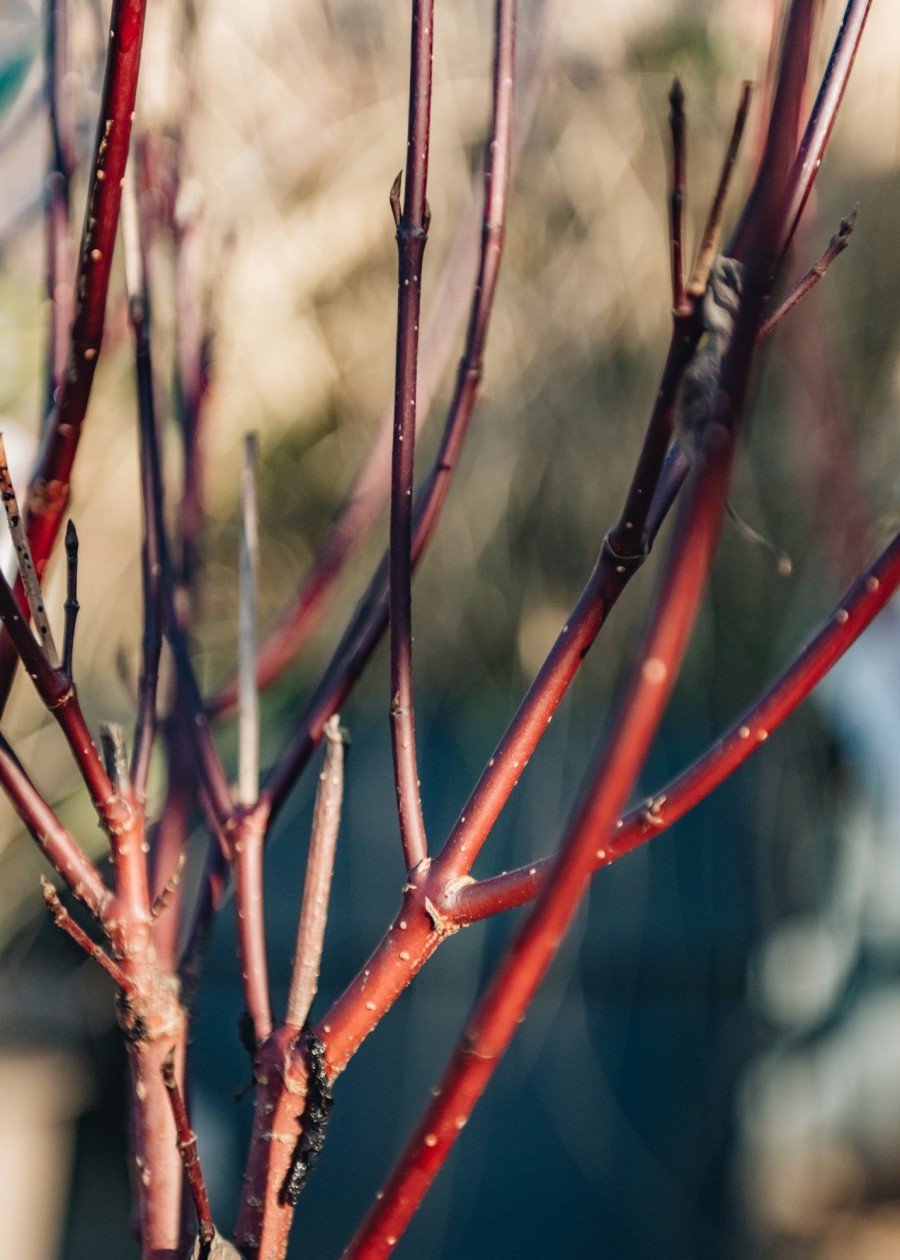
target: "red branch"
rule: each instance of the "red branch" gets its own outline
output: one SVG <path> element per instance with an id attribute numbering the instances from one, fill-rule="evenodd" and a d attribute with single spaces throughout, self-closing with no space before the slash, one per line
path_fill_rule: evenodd
<path id="1" fill-rule="evenodd" d="M 743 409 L 754 342 L 769 278 L 765 262 L 777 254 L 784 228 L 786 166 L 782 127 L 789 130 L 802 98 L 814 7 L 805 0 L 794 0 L 788 21 L 768 142 L 751 202 L 755 207 L 748 236 L 750 255 L 746 284 L 717 394 L 712 401 L 701 456 L 681 511 L 672 548 L 637 659 L 603 745 L 583 802 L 571 823 L 543 891 L 479 1003 L 439 1087 L 386 1186 L 347 1249 L 346 1257 L 383 1257 L 390 1253 L 452 1146 L 520 1022 L 579 905 L 596 861 L 597 837 L 608 834 L 642 766 L 674 682 L 698 607 L 721 523 L 738 426 Z"/>
<path id="2" fill-rule="evenodd" d="M 67 365 L 56 409 L 48 424 L 26 502 L 26 523 L 36 571 L 40 577 L 49 557 L 68 504 L 71 474 L 101 347 L 107 296 L 119 215 L 122 185 L 130 141 L 140 60 L 146 0 L 115 0 L 111 14 L 110 37 L 97 137 L 75 285 L 75 308 Z M 0 638 L 0 710 L 6 704 L 17 660 L 7 637 Z"/>
<path id="3" fill-rule="evenodd" d="M 197 1214 L 199 1238 L 202 1246 L 208 1247 L 214 1239 L 216 1232 L 211 1216 L 209 1202 L 198 1156 L 196 1135 L 191 1128 L 186 1106 L 177 1080 L 175 1068 L 175 1046 L 163 1060 L 162 1069 L 164 1084 L 167 1089 L 177 1136 L 177 1143 L 187 1181 Z"/>
<path id="4" fill-rule="evenodd" d="M 32 835 L 44 855 L 73 893 L 85 904 L 95 917 L 100 918 L 111 895 L 97 871 L 75 840 L 65 828 L 31 781 L 5 739 L 0 734 L 0 781 L 13 807 Z"/>
<path id="5" fill-rule="evenodd" d="M 894 539 L 868 571 L 851 587 L 823 628 L 771 686 L 691 767 L 653 793 L 644 804 L 623 816 L 596 853 L 595 869 L 605 866 L 672 826 L 740 767 L 789 716 L 870 624 L 900 585 L 900 535 Z M 511 909 L 532 899 L 541 890 L 552 866 L 552 859 L 544 859 L 500 876 L 460 887 L 452 903 L 446 906 L 448 915 L 459 926 Z"/>

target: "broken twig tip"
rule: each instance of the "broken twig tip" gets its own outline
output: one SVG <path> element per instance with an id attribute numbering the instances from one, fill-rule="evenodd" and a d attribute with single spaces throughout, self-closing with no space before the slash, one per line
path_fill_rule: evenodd
<path id="1" fill-rule="evenodd" d="M 684 89 L 680 77 L 676 74 L 673 79 L 669 93 L 669 102 L 673 112 L 678 113 L 683 112 L 685 97 Z"/>

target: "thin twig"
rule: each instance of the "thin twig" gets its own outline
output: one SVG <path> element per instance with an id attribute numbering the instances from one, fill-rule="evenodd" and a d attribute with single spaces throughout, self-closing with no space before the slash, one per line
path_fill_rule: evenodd
<path id="1" fill-rule="evenodd" d="M 325 726 L 326 746 L 325 758 L 315 802 L 294 962 L 285 1021 L 299 1029 L 305 1026 L 316 992 L 328 913 L 328 907 L 336 844 L 340 825 L 344 778 L 344 752 L 345 734 L 340 727 L 338 715 L 334 715 Z"/>
<path id="2" fill-rule="evenodd" d="M 394 422 L 391 483 L 390 540 L 390 704 L 392 750 L 401 841 L 406 869 L 411 870 L 427 856 L 427 842 L 421 804 L 416 746 L 413 692 L 411 590 L 412 501 L 416 426 L 418 352 L 422 270 L 430 214 L 426 198 L 430 125 L 434 0 L 413 0 L 412 12 L 409 117 L 403 212 L 397 227 L 398 261 L 398 298 Z"/>
<path id="3" fill-rule="evenodd" d="M 71 677 L 61 668 L 53 668 L 29 629 L 15 596 L 4 575 L 0 571 L 0 614 L 8 639 L 21 660 L 41 700 L 62 729 L 77 767 L 90 793 L 93 804 L 106 831 L 111 835 L 123 825 L 129 812 L 114 792 L 103 762 L 93 742 Z"/>
<path id="4" fill-rule="evenodd" d="M 10 472 L 3 437 L 0 433 L 0 491 L 15 552 L 17 567 L 33 623 L 40 640 L 44 656 L 52 669 L 59 669 L 60 663 L 48 618 L 40 585 L 35 569 L 25 527 L 23 522 Z"/>
<path id="5" fill-rule="evenodd" d="M 241 480 L 241 523 L 239 547 L 238 645 L 239 651 L 238 752 L 238 773 L 237 800 L 240 805 L 248 807 L 256 801 L 259 791 L 259 704 L 256 680 L 256 646 L 257 594 L 259 556 L 256 481 L 257 439 L 255 434 L 247 434 L 244 440 Z"/>
<path id="6" fill-rule="evenodd" d="M 849 245 L 851 235 L 855 227 L 859 209 L 858 204 L 841 222 L 838 230 L 819 259 L 795 285 L 772 314 L 765 321 L 760 328 L 756 338 L 758 343 L 763 342 L 787 314 L 825 275 L 831 265 L 841 252 Z"/>
<path id="7" fill-rule="evenodd" d="M 786 253 L 796 232 L 798 223 L 818 173 L 855 59 L 871 6 L 872 0 L 848 0 L 824 77 L 798 150 L 791 176 L 792 195 L 788 211 L 788 227 L 783 248 Z"/>
<path id="8" fill-rule="evenodd" d="M 118 220 L 122 184 L 130 140 L 140 59 L 146 0 L 115 0 L 112 7 L 106 69 L 75 284 L 75 307 L 66 366 L 55 410 L 47 426 L 25 505 L 25 518 L 36 574 L 41 578 L 68 505 L 72 470 L 101 347 L 108 287 Z M 6 705 L 17 659 L 8 641 L 0 635 L 0 711 Z"/>
<path id="9" fill-rule="evenodd" d="M 509 182 L 513 161 L 513 122 L 515 43 L 515 0 L 504 0 L 498 8 L 494 55 L 492 124 L 485 149 L 482 241 L 479 265 L 470 308 L 466 342 L 457 373 L 455 389 L 434 463 L 415 503 L 412 533 L 412 565 L 417 566 L 437 525 L 479 394 L 485 345 L 493 309 L 504 242 Z M 296 737 L 267 777 L 263 792 L 275 817 L 323 733 L 325 721 L 340 708 L 371 657 L 389 622 L 388 592 L 389 557 L 386 553 L 361 599 L 307 709 Z"/>
<path id="10" fill-rule="evenodd" d="M 771 734 L 785 721 L 882 610 L 900 585 L 900 536 L 896 536 L 871 567 L 853 584 L 824 626 L 770 687 L 686 770 L 651 794 L 645 802 L 622 817 L 596 851 L 595 869 L 605 866 L 672 826 L 710 794 L 762 745 Z M 499 876 L 459 887 L 446 910 L 452 921 L 461 925 L 519 906 L 538 894 L 552 866 L 552 859 L 543 859 Z"/>
<path id="11" fill-rule="evenodd" d="M 91 958 L 108 974 L 125 998 L 133 998 L 136 991 L 134 984 L 124 973 L 118 964 L 97 944 L 91 940 L 63 906 L 52 884 L 42 875 L 41 884 L 43 898 L 57 926 L 62 930 Z"/>
<path id="12" fill-rule="evenodd" d="M 82 901 L 99 921 L 111 895 L 98 872 L 75 840 L 63 825 L 33 784 L 4 737 L 0 734 L 0 782 L 16 812 L 20 817 L 44 855 L 75 896 Z"/>
<path id="13" fill-rule="evenodd" d="M 173 872 L 160 892 L 154 899 L 151 908 L 151 916 L 153 920 L 158 919 L 167 909 L 180 886 L 187 859 L 187 854 L 183 849 L 177 859 Z"/>
<path id="14" fill-rule="evenodd" d="M 160 540 L 164 529 L 163 487 L 155 400 L 150 332 L 150 301 L 138 202 L 135 163 L 132 159 L 126 170 L 122 209 L 122 237 L 129 316 L 133 335 L 138 409 L 139 451 L 143 537 L 141 565 L 143 610 L 142 651 L 131 772 L 132 787 L 138 801 L 145 802 L 153 745 L 156 733 L 160 658 L 162 645 L 162 584 L 163 569 Z"/>
<path id="15" fill-rule="evenodd" d="M 676 76 L 673 80 L 669 95 L 670 110 L 669 121 L 672 143 L 672 171 L 669 204 L 669 220 L 671 279 L 673 310 L 680 313 L 685 309 L 684 250 L 686 168 L 686 144 L 684 107 L 685 95 L 680 79 Z"/>
<path id="16" fill-rule="evenodd" d="M 65 544 L 67 575 L 67 591 L 64 606 L 64 631 L 62 671 L 69 679 L 73 679 L 73 659 L 76 621 L 80 609 L 80 605 L 77 597 L 78 559 L 79 542 L 76 529 L 73 522 L 69 520 L 66 527 Z"/>
<path id="17" fill-rule="evenodd" d="M 183 1097 L 177 1081 L 175 1066 L 175 1047 L 171 1048 L 162 1065 L 163 1078 L 167 1090 L 176 1131 L 178 1149 L 182 1162 L 185 1176 L 197 1215 L 199 1236 L 202 1246 L 209 1248 L 216 1235 L 216 1230 L 212 1220 L 209 1201 L 198 1157 L 196 1135 L 192 1130 Z"/>
<path id="18" fill-rule="evenodd" d="M 377 520 L 389 486 L 393 408 L 385 413 L 378 437 L 317 556 L 313 568 L 265 638 L 260 650 L 257 673 L 258 685 L 262 691 L 278 678 L 305 644 L 335 586 L 350 553 Z M 464 319 L 470 286 L 469 279 L 478 247 L 479 228 L 483 234 L 484 204 L 479 186 L 460 221 L 453 244 L 433 291 L 434 295 L 421 332 L 416 414 L 419 425 L 425 421 L 446 369 L 458 326 Z M 537 29 L 519 62 L 510 167 L 514 169 L 530 126 L 551 57 L 548 51 L 553 23 L 549 5 L 545 5 Z M 209 703 L 209 713 L 218 716 L 228 711 L 237 701 L 237 684 L 231 679 Z"/>
<path id="19" fill-rule="evenodd" d="M 70 221 L 70 193 L 75 161 L 75 141 L 68 89 L 68 0 L 45 0 L 44 11 L 46 92 L 50 125 L 51 142 L 45 191 L 45 231 L 47 294 L 49 310 L 46 362 L 46 392 L 42 422 L 51 414 L 64 371 L 69 327 L 73 309 L 74 249 Z"/>
<path id="20" fill-rule="evenodd" d="M 711 268 L 718 249 L 726 201 L 748 114 L 752 89 L 750 81 L 743 81 L 741 92 L 729 143 L 727 147 L 717 187 L 687 289 L 688 295 L 701 299 L 706 290 Z"/>

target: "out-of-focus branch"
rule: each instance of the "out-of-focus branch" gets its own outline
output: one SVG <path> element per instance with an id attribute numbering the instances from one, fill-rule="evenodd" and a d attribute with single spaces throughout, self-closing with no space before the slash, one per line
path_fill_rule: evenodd
<path id="1" fill-rule="evenodd" d="M 40 640 L 42 653 L 51 669 L 59 670 L 60 662 L 34 565 L 30 547 L 9 470 L 7 457 L 2 435 L 0 435 L 0 492 L 14 549 L 19 578 L 33 623 Z"/>
<path id="2" fill-rule="evenodd" d="M 745 127 L 750 104 L 752 85 L 748 80 L 742 84 L 738 106 L 715 193 L 687 289 L 688 295 L 701 300 L 706 291 L 710 273 L 719 245 L 726 202 Z"/>
<path id="3" fill-rule="evenodd" d="M 76 765 L 89 791 L 95 809 L 108 835 L 113 836 L 127 821 L 130 810 L 117 796 L 87 726 L 72 678 L 61 666 L 51 664 L 41 645 L 34 638 L 11 588 L 4 575 L 0 572 L 0 615 L 7 638 L 22 661 L 40 699 L 59 725 L 66 739 Z M 42 599 L 38 586 L 38 598 L 42 608 Z"/>
<path id="4" fill-rule="evenodd" d="M 66 367 L 55 410 L 48 422 L 27 497 L 25 519 L 36 571 L 40 578 L 56 538 L 68 503 L 71 474 L 101 346 L 107 295 L 135 102 L 146 0 L 115 0 L 111 13 L 110 35 L 97 136 L 75 283 L 75 307 Z M 6 636 L 0 636 L 0 710 L 5 706 L 15 669 L 15 654 Z"/>
<path id="5" fill-rule="evenodd" d="M 97 919 L 101 917 L 111 895 L 99 874 L 79 845 L 63 825 L 31 781 L 4 737 L 0 734 L 0 781 L 13 807 L 31 834 L 41 851 L 75 896 L 82 901 Z"/>
<path id="6" fill-rule="evenodd" d="M 871 6 L 871 0 L 848 0 L 827 68 L 797 154 L 791 177 L 791 198 L 787 213 L 789 225 L 783 247 L 785 253 L 795 235 L 798 223 L 818 173 L 852 69 Z"/>
<path id="7" fill-rule="evenodd" d="M 45 234 L 47 295 L 49 306 L 46 382 L 43 420 L 51 414 L 65 368 L 69 328 L 73 309 L 74 248 L 71 236 L 70 217 L 70 192 L 75 163 L 75 147 L 72 113 L 67 85 L 68 58 L 68 0 L 46 0 L 44 5 L 45 63 L 46 88 L 51 140 L 45 192 Z"/>
<path id="8" fill-rule="evenodd" d="M 374 524 L 386 498 L 389 482 L 393 410 L 385 414 L 379 435 L 310 572 L 260 649 L 257 673 L 259 688 L 267 688 L 297 655 L 313 630 L 351 551 Z M 481 188 L 477 188 L 460 221 L 452 247 L 434 289 L 434 296 L 421 331 L 416 410 L 417 424 L 424 423 L 450 355 L 458 327 L 465 315 L 480 226 L 482 238 L 480 266 L 484 268 L 486 212 Z M 511 174 L 530 127 L 548 62 L 553 2 L 546 3 L 530 43 L 518 60 L 518 74 L 508 167 Z M 237 700 L 237 681 L 227 683 L 209 705 L 209 713 L 219 715 L 230 709 Z M 496 198 L 501 181 L 495 155 L 492 195 Z M 371 598 L 372 584 L 360 602 L 360 610 Z M 487 220 L 496 239 L 496 213 Z M 498 133 L 495 152 L 504 142 Z M 358 610 L 351 625 L 359 626 Z M 340 702 L 329 709 L 329 713 L 340 707 Z"/>
<path id="9" fill-rule="evenodd" d="M 164 526 L 163 509 L 163 489 L 155 399 L 150 331 L 151 313 L 137 198 L 134 162 L 127 169 L 122 212 L 122 233 L 129 315 L 134 341 L 138 412 L 139 454 L 143 534 L 142 545 L 142 588 L 143 610 L 142 654 L 131 772 L 132 787 L 138 802 L 145 802 L 152 750 L 157 728 L 157 699 L 163 627 L 162 604 L 163 559 L 161 549 Z"/>
<path id="10" fill-rule="evenodd" d="M 238 759 L 238 803 L 245 807 L 253 805 L 259 793 L 259 706 L 256 679 L 256 617 L 259 556 L 256 481 L 257 440 L 254 434 L 245 436 L 241 477 L 241 522 L 239 552 L 238 638 L 239 646 Z"/>
<path id="11" fill-rule="evenodd" d="M 680 79 L 676 76 L 673 81 L 669 95 L 670 110 L 669 121 L 672 143 L 672 169 L 669 200 L 669 223 L 672 307 L 677 314 L 688 313 L 685 309 L 684 244 L 686 169 L 686 140 L 684 106 L 684 92 Z"/>
<path id="12" fill-rule="evenodd" d="M 300 1030 L 305 1026 L 317 988 L 327 917 L 334 858 L 340 823 L 344 780 L 344 749 L 345 737 L 336 714 L 325 726 L 326 752 L 314 809 L 293 970 L 286 1012 L 286 1023 Z"/>
<path id="13" fill-rule="evenodd" d="M 856 206 L 841 222 L 838 230 L 819 259 L 795 285 L 772 314 L 764 321 L 757 335 L 758 343 L 764 341 L 787 314 L 825 275 L 833 262 L 848 245 L 857 220 L 859 206 Z"/>
<path id="14" fill-rule="evenodd" d="M 67 578 L 67 590 L 64 608 L 64 633 L 62 670 L 69 678 L 73 678 L 73 666 L 75 631 L 76 623 L 80 607 L 77 595 L 78 561 L 79 541 L 74 523 L 70 520 L 67 524 L 65 539 Z"/>

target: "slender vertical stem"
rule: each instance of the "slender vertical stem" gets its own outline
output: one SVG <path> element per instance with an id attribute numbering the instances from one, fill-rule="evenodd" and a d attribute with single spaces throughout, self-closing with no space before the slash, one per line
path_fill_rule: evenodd
<path id="1" fill-rule="evenodd" d="M 47 424 L 25 507 L 26 526 L 38 578 L 42 575 L 68 505 L 72 471 L 101 345 L 122 187 L 134 113 L 146 0 L 114 0 L 111 13 L 109 43 L 96 141 L 75 284 L 75 307 L 66 366 L 55 409 Z M 17 659 L 7 639 L 0 635 L 0 710 L 6 705 Z"/>
<path id="2" fill-rule="evenodd" d="M 315 803 L 293 969 L 285 1021 L 297 1029 L 303 1028 L 306 1023 L 316 992 L 328 913 L 328 906 L 336 845 L 340 823 L 344 778 L 344 735 L 336 715 L 325 725 L 326 752 Z"/>
<path id="3" fill-rule="evenodd" d="M 162 640 L 162 593 L 163 561 L 161 545 L 163 534 L 163 488 L 150 333 L 150 303 L 138 204 L 135 163 L 132 159 L 126 170 L 122 210 L 122 233 L 129 315 L 134 342 L 135 368 L 137 387 L 140 478 L 143 534 L 141 567 L 143 611 L 142 654 L 131 773 L 133 790 L 139 802 L 145 802 L 153 746 L 157 725 L 157 698 Z"/>
<path id="4" fill-rule="evenodd" d="M 212 1220 L 208 1196 L 198 1156 L 196 1135 L 192 1129 L 182 1093 L 179 1087 L 175 1069 L 175 1048 L 173 1047 L 163 1060 L 162 1069 L 163 1078 L 171 1106 L 176 1131 L 178 1148 L 187 1182 L 197 1215 L 199 1237 L 202 1247 L 208 1248 L 215 1237 L 216 1231 Z"/>
<path id="5" fill-rule="evenodd" d="M 669 221 L 671 280 L 673 310 L 678 313 L 685 313 L 685 287 L 683 258 L 684 248 L 686 166 L 686 147 L 684 101 L 684 92 L 680 79 L 675 76 L 669 94 L 670 110 L 669 121 L 672 140 L 672 171 L 669 204 Z"/>
<path id="6" fill-rule="evenodd" d="M 718 250 L 726 201 L 745 126 L 751 98 L 752 85 L 748 80 L 742 84 L 740 97 L 731 134 L 724 158 L 718 183 L 687 289 L 687 293 L 693 298 L 702 298 L 705 293 L 712 265 Z"/>
<path id="7" fill-rule="evenodd" d="M 77 595 L 78 557 L 79 543 L 76 529 L 73 522 L 69 520 L 66 528 L 65 543 L 67 574 L 67 590 L 64 608 L 64 633 L 62 671 L 69 679 L 73 679 L 73 659 L 76 622 L 80 607 Z"/>
<path id="8" fill-rule="evenodd" d="M 412 533 L 412 565 L 416 567 L 436 528 L 479 395 L 484 351 L 496 292 L 505 237 L 506 212 L 513 153 L 512 143 L 515 52 L 515 0 L 501 0 L 497 10 L 493 75 L 493 105 L 491 129 L 485 149 L 482 241 L 478 272 L 471 301 L 465 346 L 457 373 L 455 389 L 432 470 L 415 500 Z M 273 816 L 278 812 L 289 790 L 322 736 L 325 720 L 339 708 L 367 664 L 389 621 L 387 582 L 390 558 L 386 553 L 361 599 L 305 713 L 298 735 L 267 777 L 264 792 L 272 804 Z"/>
<path id="9" fill-rule="evenodd" d="M 833 262 L 848 245 L 857 220 L 858 205 L 841 222 L 838 229 L 819 259 L 801 278 L 785 297 L 774 312 L 764 321 L 757 335 L 758 343 L 764 341 L 789 312 L 825 275 Z"/>
<path id="10" fill-rule="evenodd" d="M 238 738 L 238 787 L 237 798 L 240 805 L 249 807 L 256 801 L 259 791 L 259 706 L 256 679 L 256 641 L 258 562 L 259 553 L 256 483 L 257 441 L 255 434 L 247 434 L 244 440 L 241 480 L 241 523 L 239 549 L 239 597 L 238 620 L 239 664 Z"/>
<path id="11" fill-rule="evenodd" d="M 798 151 L 791 176 L 792 194 L 788 212 L 789 226 L 783 248 L 786 251 L 794 237 L 799 220 L 819 170 L 855 59 L 871 6 L 872 0 L 848 0 L 828 65 Z"/>
<path id="12" fill-rule="evenodd" d="M 266 819 L 264 811 L 256 810 L 238 814 L 231 837 L 231 861 L 235 883 L 235 907 L 238 951 L 246 1010 L 252 1021 L 257 1048 L 261 1046 L 272 1031 L 272 1020 L 265 935 L 263 880 L 263 849 Z"/>
<path id="13" fill-rule="evenodd" d="M 396 371 L 390 517 L 390 623 L 391 735 L 401 840 L 406 867 L 409 871 L 427 856 L 427 843 L 421 807 L 415 736 L 412 669 L 411 560 L 412 504 L 416 425 L 418 348 L 423 258 L 430 215 L 426 203 L 430 119 L 434 0 L 413 0 L 412 15 L 409 120 L 404 204 L 397 226 L 399 266 Z"/>
<path id="14" fill-rule="evenodd" d="M 51 142 L 45 193 L 45 229 L 47 294 L 49 310 L 44 421 L 51 414 L 65 368 L 68 335 L 73 306 L 74 251 L 70 223 L 70 192 L 75 160 L 73 126 L 67 91 L 68 51 L 68 0 L 45 0 L 44 13 L 46 89 L 50 124 Z"/>

